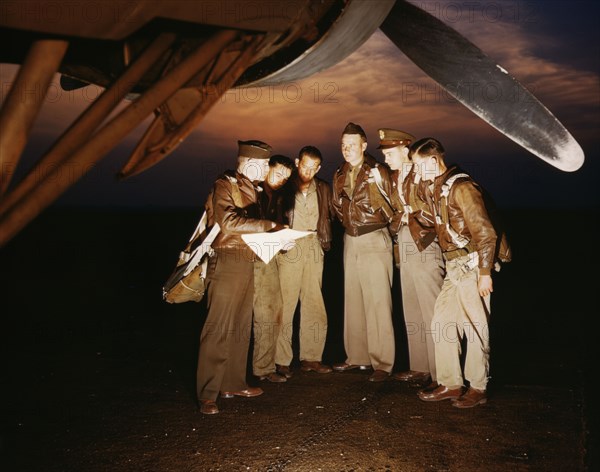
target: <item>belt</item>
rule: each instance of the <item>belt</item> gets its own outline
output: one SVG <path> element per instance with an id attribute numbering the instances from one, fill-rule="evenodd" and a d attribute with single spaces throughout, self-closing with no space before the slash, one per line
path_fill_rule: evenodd
<path id="1" fill-rule="evenodd" d="M 443 252 L 443 256 L 445 260 L 449 261 L 457 258 L 463 256 L 470 254 L 476 250 L 476 246 L 470 242 L 464 247 L 456 249 L 455 250 Z"/>
<path id="2" fill-rule="evenodd" d="M 385 228 L 387 225 L 387 223 L 382 223 L 378 224 L 366 225 L 358 226 L 355 231 L 349 232 L 351 231 L 347 231 L 345 232 L 351 236 L 360 236 Z M 356 234 L 351 234 L 354 233 Z"/>

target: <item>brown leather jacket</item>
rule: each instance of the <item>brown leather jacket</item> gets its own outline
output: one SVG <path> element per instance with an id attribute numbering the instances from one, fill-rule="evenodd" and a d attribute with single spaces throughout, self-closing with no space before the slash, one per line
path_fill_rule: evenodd
<path id="1" fill-rule="evenodd" d="M 408 214 L 408 225 L 409 231 L 419 251 L 423 251 L 434 241 L 436 236 L 434 222 L 435 224 L 435 218 L 430 207 L 420 196 L 419 185 L 414 183 L 415 172 L 411 170 L 402 183 L 402 189 L 404 200 L 410 207 L 412 212 Z M 398 234 L 403 223 L 402 222 L 405 210 L 399 195 L 398 189 L 398 185 L 400 170 L 394 170 L 391 175 L 393 189 L 391 197 L 392 203 L 397 212 L 394 215 L 390 224 L 390 230 L 393 235 Z"/>
<path id="2" fill-rule="evenodd" d="M 318 239 L 324 251 L 328 251 L 331 247 L 332 235 L 332 230 L 331 226 L 332 218 L 332 207 L 331 209 L 332 194 L 331 187 L 324 180 L 315 177 L 314 181 L 316 185 L 316 189 L 318 204 L 318 209 L 319 213 L 316 230 Z M 295 194 L 295 191 L 289 193 L 289 208 L 286 213 L 288 224 L 293 228 Z M 297 189 L 296 185 L 292 185 L 292 189 Z"/>
<path id="3" fill-rule="evenodd" d="M 283 189 L 275 190 L 271 190 L 271 197 L 269 198 L 268 190 L 264 181 L 260 185 L 262 191 L 258 192 L 258 203 L 260 206 L 262 218 L 268 219 L 277 223 L 284 224 L 285 220 L 284 215 L 284 201 L 287 192 Z"/>
<path id="4" fill-rule="evenodd" d="M 392 185 L 390 177 L 390 171 L 388 167 L 380 163 L 367 153 L 365 153 L 362 166 L 356 178 L 353 194 L 349 196 L 344 188 L 346 177 L 351 167 L 347 161 L 339 167 L 333 177 L 333 196 L 332 207 L 337 217 L 345 228 L 345 232 L 353 237 L 368 233 L 387 226 L 391 218 L 384 208 L 373 208 L 371 193 L 372 186 L 368 182 L 372 169 L 378 167 L 382 178 L 382 185 L 388 196 L 392 194 Z"/>
<path id="5" fill-rule="evenodd" d="M 478 185 L 469 177 L 457 178 L 451 188 L 447 200 L 447 208 L 450 227 L 460 236 L 469 240 L 475 247 L 479 256 L 479 267 L 481 275 L 489 275 L 494 267 L 497 236 L 485 206 L 482 192 Z M 442 185 L 454 174 L 462 171 L 456 167 L 451 167 L 443 174 L 437 177 L 433 183 L 433 198 L 430 204 L 434 207 L 436 214 L 436 230 L 442 251 L 447 252 L 460 248 L 455 243 L 441 217 L 442 213 L 441 202 Z"/>
<path id="6" fill-rule="evenodd" d="M 275 223 L 262 218 L 258 202 L 257 189 L 249 179 L 238 172 L 228 171 L 217 179 L 207 201 L 206 206 L 209 224 L 218 223 L 220 227 L 220 232 L 215 239 L 211 247 L 217 251 L 245 250 L 249 249 L 241 237 L 242 234 L 270 231 Z M 242 207 L 236 206 L 233 185 L 229 178 L 233 178 L 237 181 Z"/>

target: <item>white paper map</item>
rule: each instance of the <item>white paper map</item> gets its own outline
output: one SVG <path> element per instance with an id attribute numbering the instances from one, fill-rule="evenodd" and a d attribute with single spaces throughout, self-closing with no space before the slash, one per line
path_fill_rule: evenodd
<path id="1" fill-rule="evenodd" d="M 294 245 L 295 240 L 316 233 L 311 231 L 299 231 L 287 228 L 282 230 L 274 232 L 265 232 L 259 233 L 243 234 L 242 238 L 249 247 L 267 264 L 280 250 L 290 250 Z"/>

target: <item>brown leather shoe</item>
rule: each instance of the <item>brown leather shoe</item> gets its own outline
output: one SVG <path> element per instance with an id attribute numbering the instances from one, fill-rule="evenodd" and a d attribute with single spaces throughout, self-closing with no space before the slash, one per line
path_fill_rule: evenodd
<path id="1" fill-rule="evenodd" d="M 428 385 L 421 389 L 418 393 L 422 392 L 427 393 L 429 393 L 433 391 L 438 388 L 439 385 L 437 381 L 431 381 Z"/>
<path id="2" fill-rule="evenodd" d="M 327 373 L 331 373 L 332 371 L 331 367 L 325 365 L 318 361 L 310 361 L 303 360 L 301 363 L 301 371 L 308 372 L 313 371 L 322 374 Z"/>
<path id="3" fill-rule="evenodd" d="M 247 397 L 245 398 L 255 397 L 263 394 L 265 392 L 261 388 L 257 387 L 249 387 L 245 389 L 238 391 L 222 391 L 220 394 L 221 398 L 233 398 L 234 396 Z"/>
<path id="4" fill-rule="evenodd" d="M 277 373 L 284 376 L 288 379 L 292 377 L 293 373 L 290 367 L 291 366 L 276 365 L 276 369 Z"/>
<path id="5" fill-rule="evenodd" d="M 445 400 L 450 399 L 457 399 L 461 396 L 463 388 L 461 387 L 454 389 L 450 389 L 440 384 L 437 388 L 430 392 L 426 392 L 422 391 L 418 392 L 418 397 L 423 401 L 432 402 Z"/>
<path id="6" fill-rule="evenodd" d="M 388 372 L 381 370 L 375 370 L 368 379 L 368 381 L 373 382 L 380 382 L 388 380 L 390 375 Z"/>
<path id="7" fill-rule="evenodd" d="M 453 406 L 459 408 L 471 408 L 481 404 L 485 404 L 487 401 L 486 393 L 487 392 L 470 387 L 465 394 L 456 400 L 455 399 L 452 403 Z"/>
<path id="8" fill-rule="evenodd" d="M 212 415 L 210 414 L 215 414 L 219 413 L 219 410 L 217 405 L 215 401 L 211 400 L 201 400 L 200 403 L 200 412 L 203 414 Z"/>
<path id="9" fill-rule="evenodd" d="M 398 372 L 392 374 L 392 378 L 396 380 L 408 382 L 421 383 L 428 383 L 431 379 L 431 375 L 427 372 L 423 372 L 408 370 L 410 371 Z"/>
<path id="10" fill-rule="evenodd" d="M 287 378 L 283 375 L 274 372 L 267 375 L 259 376 L 260 381 L 261 380 L 266 380 L 273 383 L 280 383 L 287 382 Z"/>
<path id="11" fill-rule="evenodd" d="M 372 369 L 370 365 L 361 365 L 349 364 L 345 362 L 342 363 L 334 364 L 333 365 L 333 370 L 337 371 L 338 372 L 343 372 L 355 369 L 366 370 Z"/>

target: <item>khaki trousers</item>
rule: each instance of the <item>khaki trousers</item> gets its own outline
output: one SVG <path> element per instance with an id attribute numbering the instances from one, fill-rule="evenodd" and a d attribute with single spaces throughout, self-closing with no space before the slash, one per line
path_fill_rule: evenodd
<path id="1" fill-rule="evenodd" d="M 282 325 L 277 342 L 275 362 L 280 365 L 289 366 L 293 358 L 292 342 L 293 326 L 293 319 L 298 301 L 300 301 L 300 330 L 299 335 L 300 361 L 321 361 L 326 339 L 328 326 L 327 315 L 322 293 L 322 278 L 324 258 L 323 252 L 316 235 L 310 235 L 296 241 L 295 247 L 286 253 L 277 255 L 278 261 L 283 303 L 283 312 Z"/>
<path id="2" fill-rule="evenodd" d="M 197 373 L 197 395 L 199 400 L 216 400 L 220 391 L 238 391 L 247 388 L 246 377 L 246 370 L 252 324 L 253 278 L 254 262 L 241 251 L 219 252 L 209 259 L 207 279 L 208 315 L 201 334 Z"/>
<path id="3" fill-rule="evenodd" d="M 478 283 L 479 271 L 477 267 L 470 269 L 464 265 L 469 262 L 470 254 L 446 262 L 447 273 L 442 288 L 435 305 L 432 331 L 435 342 L 435 351 L 438 383 L 449 388 L 457 388 L 464 385 L 460 362 L 461 348 L 461 339 L 466 338 L 466 353 L 464 371 L 464 378 L 469 381 L 471 387 L 481 390 L 486 390 L 489 374 L 489 336 L 488 321 L 490 313 L 490 297 L 481 298 L 478 292 Z"/>
<path id="4" fill-rule="evenodd" d="M 375 369 L 391 372 L 394 363 L 395 345 L 392 318 L 392 304 L 391 289 L 393 274 L 392 240 L 388 230 L 384 228 L 364 235 L 354 237 L 347 234 L 344 235 L 344 343 L 347 356 L 346 363 L 360 365 L 371 365 Z"/>
<path id="5" fill-rule="evenodd" d="M 399 233 L 400 269 L 400 278 L 404 318 L 406 327 L 409 355 L 409 366 L 410 370 L 421 372 L 430 372 L 433 381 L 437 380 L 435 360 L 435 346 L 431 330 L 431 325 L 434 313 L 434 307 L 444 280 L 444 263 L 441 250 L 437 241 L 432 242 L 424 251 L 420 252 L 411 235 L 408 226 L 403 225 Z"/>
<path id="6" fill-rule="evenodd" d="M 253 303 L 254 313 L 253 327 L 254 331 L 253 372 L 255 376 L 263 376 L 275 372 L 275 350 L 281 324 L 283 307 L 277 258 L 275 256 L 267 265 L 261 260 L 254 263 L 254 299 Z"/>

